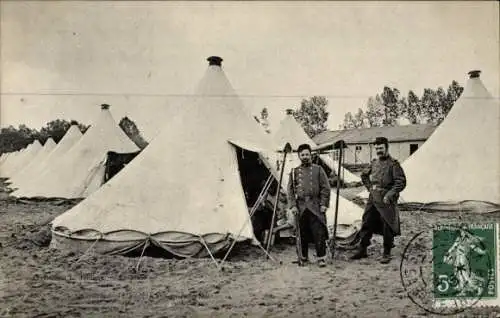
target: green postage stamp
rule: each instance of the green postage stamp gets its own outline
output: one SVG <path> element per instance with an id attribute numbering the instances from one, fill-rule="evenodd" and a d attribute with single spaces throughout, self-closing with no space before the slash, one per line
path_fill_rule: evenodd
<path id="1" fill-rule="evenodd" d="M 499 282 L 500 274 L 499 225 L 495 223 L 486 223 L 482 224 L 466 224 L 456 225 L 448 224 L 436 225 L 432 230 L 418 233 L 405 248 L 401 264 L 401 277 L 403 285 L 411 300 L 427 311 L 442 314 L 452 314 L 460 312 L 472 307 L 500 307 L 500 293 Z M 429 241 L 432 241 L 432 248 L 429 250 Z"/>
<path id="2" fill-rule="evenodd" d="M 454 306 L 458 304 L 469 307 L 482 306 L 500 306 L 498 282 L 499 276 L 498 224 L 492 223 L 486 224 L 467 224 L 459 227 L 455 226 L 439 225 L 433 231 L 433 252 L 434 298 L 436 306 Z"/>

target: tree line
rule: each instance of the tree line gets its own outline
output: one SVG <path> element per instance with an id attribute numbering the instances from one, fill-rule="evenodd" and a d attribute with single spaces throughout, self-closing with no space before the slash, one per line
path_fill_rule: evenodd
<path id="1" fill-rule="evenodd" d="M 462 93 L 464 88 L 454 79 L 445 91 L 441 86 L 436 89 L 425 88 L 420 97 L 411 89 L 405 97 L 397 88 L 385 86 L 381 92 L 373 97 L 369 97 L 364 110 L 360 107 L 357 112 L 353 114 L 349 112 L 345 114 L 343 124 L 339 125 L 339 129 L 347 129 L 364 128 L 400 125 L 401 119 L 405 119 L 410 124 L 428 124 L 439 125 L 444 119 Z M 327 122 L 329 114 L 327 110 L 328 100 L 323 96 L 314 96 L 307 99 L 303 99 L 298 107 L 291 108 L 293 116 L 311 138 L 328 129 Z M 266 132 L 270 133 L 268 117 L 269 113 L 266 106 L 261 110 L 260 117 L 254 116 L 255 120 L 263 126 Z"/>
<path id="2" fill-rule="evenodd" d="M 90 125 L 86 125 L 75 120 L 56 119 L 48 122 L 39 130 L 31 128 L 24 124 L 19 125 L 17 128 L 11 125 L 0 129 L 0 153 L 17 151 L 24 148 L 36 140 L 40 141 L 43 145 L 51 137 L 57 144 L 61 140 L 72 125 L 77 125 L 81 132 L 84 133 L 90 128 Z M 146 147 L 148 143 L 143 138 L 137 126 L 132 120 L 127 117 L 125 117 L 120 120 L 119 125 L 122 129 L 137 146 L 142 149 Z"/>
<path id="3" fill-rule="evenodd" d="M 363 128 L 389 126 L 395 126 L 399 125 L 401 119 L 406 119 L 409 124 L 428 124 L 439 125 L 444 119 L 462 93 L 464 89 L 457 81 L 452 81 L 446 92 L 441 86 L 436 89 L 425 88 L 421 96 L 417 96 L 411 89 L 405 97 L 398 89 L 385 86 L 380 94 L 369 98 L 366 105 L 366 110 L 359 108 L 355 115 L 350 112 L 345 114 L 344 121 L 339 128 L 344 129 Z"/>

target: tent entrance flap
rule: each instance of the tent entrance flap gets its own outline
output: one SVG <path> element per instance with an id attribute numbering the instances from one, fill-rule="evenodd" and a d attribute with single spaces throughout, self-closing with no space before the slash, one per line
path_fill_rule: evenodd
<path id="1" fill-rule="evenodd" d="M 130 162 L 141 152 L 139 151 L 131 153 L 120 153 L 109 151 L 106 158 L 104 178 L 103 182 L 105 183 L 109 180 L 119 172 Z"/>
<path id="2" fill-rule="evenodd" d="M 245 197 L 247 206 L 250 211 L 256 202 L 271 173 L 258 153 L 243 149 L 235 146 L 241 182 Z M 277 188 L 277 183 L 274 177 L 273 177 L 271 185 L 268 190 L 269 196 L 266 196 L 263 203 L 256 210 L 251 219 L 255 237 L 260 241 L 263 237 L 264 231 L 270 227 L 272 217 L 273 207 L 272 203 L 270 200 L 276 192 Z"/>
<path id="3" fill-rule="evenodd" d="M 255 203 L 271 172 L 269 170 L 266 166 L 258 153 L 244 149 L 239 147 L 235 147 L 237 156 L 239 171 L 243 190 L 245 195 L 247 205 L 250 209 Z M 269 189 L 270 193 L 276 192 L 276 186 L 275 184 Z"/>

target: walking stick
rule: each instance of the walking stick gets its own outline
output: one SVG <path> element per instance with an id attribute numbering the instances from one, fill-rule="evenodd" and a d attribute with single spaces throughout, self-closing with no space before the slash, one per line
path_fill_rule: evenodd
<path id="1" fill-rule="evenodd" d="M 297 259 L 298 266 L 303 266 L 303 261 L 302 246 L 300 228 L 300 219 L 298 209 L 296 215 L 294 215 L 295 235 L 296 250 L 298 261 Z M 292 184 L 294 191 L 294 195 L 295 195 L 294 199 L 295 201 L 293 202 L 296 202 L 297 196 L 295 190 L 295 174 L 294 169 L 292 169 L 291 176 L 292 180 Z"/>
<path id="2" fill-rule="evenodd" d="M 269 252 L 271 246 L 271 242 L 273 234 L 273 230 L 275 218 L 276 213 L 280 195 L 283 175 L 286 162 L 287 153 L 291 152 L 292 148 L 290 143 L 286 143 L 284 149 L 283 162 L 281 166 L 280 176 L 277 189 L 273 211 L 272 218 L 269 231 L 269 235 L 266 248 L 267 252 Z"/>
<path id="3" fill-rule="evenodd" d="M 338 217 L 339 198 L 340 188 L 340 176 L 342 164 L 343 156 L 343 151 L 346 146 L 344 141 L 343 140 L 339 140 L 334 144 L 333 148 L 339 150 L 338 170 L 337 174 L 336 195 L 335 215 L 334 218 L 334 225 L 331 250 L 332 255 L 332 259 L 334 258 L 335 254 L 335 245 L 337 229 Z"/>

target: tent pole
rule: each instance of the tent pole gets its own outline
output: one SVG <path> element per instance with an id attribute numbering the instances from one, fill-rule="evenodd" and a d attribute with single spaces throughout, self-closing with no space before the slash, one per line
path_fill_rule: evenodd
<path id="1" fill-rule="evenodd" d="M 269 235 L 266 249 L 268 253 L 270 250 L 273 233 L 274 222 L 280 195 L 283 176 L 284 171 L 286 163 L 286 159 L 288 152 L 291 152 L 292 148 L 290 143 L 286 143 L 284 149 L 283 162 L 281 166 L 280 176 L 277 189 L 273 211 L 272 218 L 269 231 Z"/>
<path id="2" fill-rule="evenodd" d="M 336 236 L 337 230 L 338 216 L 340 185 L 340 176 L 342 164 L 343 157 L 343 153 L 344 143 L 342 139 L 335 144 L 339 146 L 338 148 L 339 150 L 338 172 L 338 176 L 336 186 L 336 202 L 335 209 L 334 226 L 333 233 L 331 250 L 332 252 L 332 260 L 335 256 L 335 252 Z"/>

